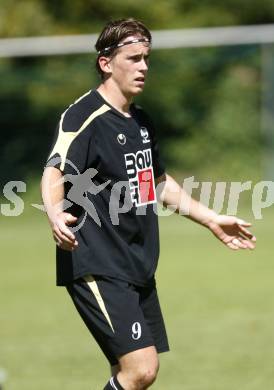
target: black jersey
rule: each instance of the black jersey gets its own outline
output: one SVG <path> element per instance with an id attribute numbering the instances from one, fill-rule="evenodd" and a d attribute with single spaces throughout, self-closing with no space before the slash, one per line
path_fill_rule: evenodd
<path id="1" fill-rule="evenodd" d="M 96 90 L 92 90 L 76 101 L 62 114 L 53 147 L 50 154 L 47 165 L 59 168 L 65 176 L 65 205 L 71 206 L 66 210 L 78 218 L 74 233 L 79 244 L 78 248 L 71 252 L 57 248 L 57 285 L 64 285 L 78 278 L 89 274 L 113 277 L 139 285 L 146 285 L 153 278 L 157 265 L 159 254 L 159 243 L 158 220 L 156 213 L 155 179 L 164 173 L 164 168 L 159 158 L 158 147 L 150 120 L 142 109 L 133 104 L 130 108 L 131 117 L 126 117 L 105 101 Z"/>

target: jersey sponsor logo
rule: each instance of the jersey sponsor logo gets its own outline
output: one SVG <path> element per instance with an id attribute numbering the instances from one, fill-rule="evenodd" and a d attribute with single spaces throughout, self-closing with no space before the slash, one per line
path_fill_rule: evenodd
<path id="1" fill-rule="evenodd" d="M 139 340 L 141 337 L 142 333 L 141 324 L 139 322 L 135 322 L 134 324 L 133 322 L 132 329 L 132 338 L 135 340 Z"/>
<path id="2" fill-rule="evenodd" d="M 125 145 L 126 141 L 126 136 L 124 134 L 120 133 L 119 135 L 118 133 L 117 140 L 121 145 Z"/>
<path id="3" fill-rule="evenodd" d="M 148 131 L 146 127 L 141 127 L 140 129 L 140 133 L 142 137 L 142 141 L 145 145 L 145 143 L 149 143 L 150 142 L 149 135 Z"/>
<path id="4" fill-rule="evenodd" d="M 129 179 L 129 185 L 131 198 L 133 205 L 137 207 L 156 202 L 155 188 L 153 168 L 152 163 L 152 156 L 151 149 L 148 149 L 140 151 L 136 153 L 131 153 L 125 154 L 125 158 L 126 168 Z"/>

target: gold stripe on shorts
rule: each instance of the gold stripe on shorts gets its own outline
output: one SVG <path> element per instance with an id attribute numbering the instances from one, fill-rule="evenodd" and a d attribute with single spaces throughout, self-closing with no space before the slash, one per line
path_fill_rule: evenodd
<path id="1" fill-rule="evenodd" d="M 87 275 L 89 276 L 84 277 L 84 279 L 87 283 L 92 292 L 93 293 L 100 308 L 105 317 L 113 332 L 115 334 L 114 329 L 108 313 L 106 309 L 105 304 L 101 295 L 97 284 L 93 276 L 91 275 Z"/>

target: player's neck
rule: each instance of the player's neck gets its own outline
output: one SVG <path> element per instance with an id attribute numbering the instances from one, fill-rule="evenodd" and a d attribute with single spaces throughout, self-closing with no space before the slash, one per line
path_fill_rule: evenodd
<path id="1" fill-rule="evenodd" d="M 111 86 L 106 83 L 102 83 L 97 89 L 97 90 L 105 100 L 109 103 L 116 109 L 124 115 L 126 116 L 130 116 L 130 105 L 132 102 L 132 97 L 129 98 L 125 96 L 119 88 L 114 84 L 111 85 Z"/>

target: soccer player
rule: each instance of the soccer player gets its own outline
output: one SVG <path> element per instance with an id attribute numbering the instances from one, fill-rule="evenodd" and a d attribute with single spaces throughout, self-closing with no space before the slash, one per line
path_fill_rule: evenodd
<path id="1" fill-rule="evenodd" d="M 235 217 L 219 215 L 189 197 L 173 178 L 167 174 L 160 158 L 154 129 L 147 114 L 133 103 L 133 98 L 143 91 L 147 76 L 151 46 L 151 34 L 144 24 L 132 19 L 108 22 L 97 40 L 96 47 L 98 53 L 96 66 L 102 79 L 100 85 L 75 101 L 61 116 L 55 139 L 42 180 L 42 196 L 57 247 L 57 285 L 65 285 L 77 310 L 104 353 L 112 368 L 112 376 L 104 389 L 124 389 L 129 390 L 146 389 L 155 381 L 159 366 L 158 353 L 170 350 L 158 299 L 154 275 L 156 270 L 159 252 L 158 223 L 155 206 L 157 199 L 167 206 L 173 206 L 178 214 L 182 214 L 207 228 L 230 249 L 254 249 L 256 239 L 247 228 L 251 225 Z"/>

